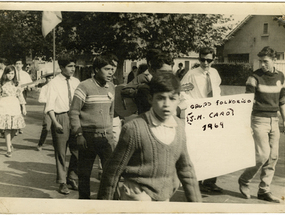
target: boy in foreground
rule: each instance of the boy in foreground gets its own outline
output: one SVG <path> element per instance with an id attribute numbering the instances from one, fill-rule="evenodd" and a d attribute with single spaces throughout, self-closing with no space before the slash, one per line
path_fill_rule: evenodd
<path id="1" fill-rule="evenodd" d="M 118 144 L 109 160 L 105 164 L 98 194 L 98 199 L 112 200 L 121 175 L 124 179 L 123 186 L 119 188 L 120 192 L 120 200 L 147 201 L 168 201 L 178 188 L 180 179 L 188 202 L 201 202 L 202 200 L 194 169 L 189 157 L 186 146 L 186 137 L 183 122 L 175 116 L 177 106 L 179 102 L 180 86 L 178 78 L 170 72 L 167 72 L 153 77 L 149 84 L 150 88 L 150 95 L 149 100 L 152 106 L 150 110 L 140 115 L 135 119 L 126 123 L 122 129 Z"/>

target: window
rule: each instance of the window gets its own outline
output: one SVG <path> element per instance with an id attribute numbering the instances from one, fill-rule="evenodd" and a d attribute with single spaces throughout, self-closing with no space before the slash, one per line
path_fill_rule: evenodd
<path id="1" fill-rule="evenodd" d="M 228 61 L 231 63 L 249 63 L 249 54 L 229 54 L 228 57 Z"/>
<path id="2" fill-rule="evenodd" d="M 277 55 L 277 60 L 284 60 L 284 52 L 278 52 Z"/>
<path id="3" fill-rule="evenodd" d="M 268 23 L 264 23 L 263 28 L 263 34 L 268 34 L 269 33 L 268 30 Z"/>

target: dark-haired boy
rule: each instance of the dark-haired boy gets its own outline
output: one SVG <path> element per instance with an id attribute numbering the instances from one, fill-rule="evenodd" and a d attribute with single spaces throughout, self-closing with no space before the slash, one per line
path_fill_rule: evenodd
<path id="1" fill-rule="evenodd" d="M 90 199 L 90 179 L 91 173 L 96 156 L 99 155 L 103 168 L 105 163 L 111 154 L 114 148 L 113 132 L 112 132 L 114 109 L 114 100 L 115 92 L 114 85 L 110 82 L 116 70 L 118 60 L 117 57 L 111 54 L 97 56 L 93 64 L 93 69 L 95 73 L 93 77 L 81 82 L 75 92 L 74 99 L 71 107 L 70 118 L 72 131 L 75 135 L 77 139 L 77 143 L 79 150 L 78 167 L 79 189 L 79 199 Z"/>
<path id="2" fill-rule="evenodd" d="M 148 99 L 149 93 L 149 88 L 148 83 L 151 81 L 152 77 L 162 72 L 172 72 L 172 67 L 174 63 L 172 58 L 169 53 L 166 53 L 156 49 L 153 49 L 149 50 L 146 56 L 148 70 L 144 72 L 145 73 L 139 75 L 124 88 L 123 87 L 122 93 L 121 91 L 122 96 L 134 98 L 138 110 L 138 114 L 144 113 L 145 112 L 149 110 L 151 106 L 149 103 Z"/>
<path id="3" fill-rule="evenodd" d="M 246 199 L 251 198 L 249 184 L 258 172 L 260 169 L 261 171 L 259 188 L 258 193 L 258 199 L 259 199 L 271 202 L 280 203 L 280 199 L 272 195 L 270 191 L 270 185 L 274 176 L 275 168 L 278 158 L 278 153 L 280 133 L 279 129 L 278 116 L 277 112 L 280 111 L 283 120 L 282 124 L 284 133 L 285 119 L 285 95 L 284 74 L 276 69 L 274 65 L 276 58 L 276 51 L 267 46 L 262 49 L 258 54 L 260 64 L 261 68 L 255 71 L 248 79 L 246 83 L 246 93 L 254 93 L 254 103 L 252 112 L 251 125 L 253 131 L 253 135 L 255 143 L 256 157 L 256 165 L 253 167 L 247 168 L 238 180 L 240 191 Z"/>
<path id="4" fill-rule="evenodd" d="M 60 185 L 59 188 L 59 192 L 63 194 L 69 194 L 69 190 L 66 184 L 70 184 L 74 190 L 78 189 L 76 181 L 77 177 L 77 162 L 78 152 L 75 146 L 75 142 L 74 138 L 71 134 L 70 129 L 69 112 L 74 92 L 80 82 L 77 78 L 73 77 L 74 71 L 75 73 L 76 60 L 75 60 L 68 56 L 62 56 L 58 61 L 61 71 L 49 84 L 47 92 L 47 100 L 46 105 L 45 112 L 48 113 L 52 121 L 51 131 L 52 135 L 53 144 L 55 152 L 55 156 L 57 172 L 57 181 Z M 68 171 L 66 165 L 66 153 L 68 145 L 70 150 L 71 154 Z"/>
<path id="5" fill-rule="evenodd" d="M 202 200 L 197 181 L 194 169 L 189 157 L 186 146 L 186 137 L 183 122 L 175 116 L 177 106 L 179 102 L 180 84 L 178 78 L 170 72 L 159 74 L 153 77 L 149 84 L 150 88 L 150 94 L 149 101 L 151 105 L 151 109 L 125 124 L 122 129 L 119 141 L 110 159 L 106 162 L 102 177 L 98 194 L 98 199 L 112 200 L 118 183 L 121 176 L 124 177 L 123 185 L 120 189 L 120 200 L 145 201 L 168 201 L 178 188 L 180 179 L 188 202 L 201 202 Z"/>

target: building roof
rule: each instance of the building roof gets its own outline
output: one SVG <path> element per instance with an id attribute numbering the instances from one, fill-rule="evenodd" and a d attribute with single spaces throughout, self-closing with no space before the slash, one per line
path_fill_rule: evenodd
<path id="1" fill-rule="evenodd" d="M 224 41 L 226 41 L 230 39 L 231 39 L 232 36 L 246 24 L 253 16 L 254 15 L 249 15 L 245 17 L 244 20 L 241 21 L 230 33 L 226 36 Z"/>

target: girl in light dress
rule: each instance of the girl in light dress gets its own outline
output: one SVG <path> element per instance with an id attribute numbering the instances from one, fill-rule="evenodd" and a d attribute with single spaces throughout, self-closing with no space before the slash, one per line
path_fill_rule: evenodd
<path id="1" fill-rule="evenodd" d="M 18 85 L 18 83 L 16 75 L 16 71 L 15 67 L 10 65 L 6 67 L 1 78 L 0 83 L 0 129 L 5 130 L 5 139 L 7 147 L 7 153 L 4 155 L 7 157 L 11 157 L 13 149 L 12 142 L 13 137 L 14 137 L 17 130 L 25 127 L 25 123 L 22 115 L 26 115 L 26 108 L 25 106 L 26 102 L 24 98 L 22 93 L 22 89 Z"/>

